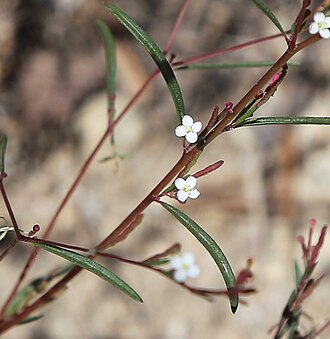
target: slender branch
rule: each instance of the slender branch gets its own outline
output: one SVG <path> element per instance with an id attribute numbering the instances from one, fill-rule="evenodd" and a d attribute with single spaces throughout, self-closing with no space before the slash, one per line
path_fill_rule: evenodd
<path id="1" fill-rule="evenodd" d="M 98 151 L 103 144 L 114 128 L 129 110 L 132 106 L 140 97 L 154 78 L 159 74 L 159 70 L 157 68 L 149 77 L 136 94 L 132 98 L 127 105 L 116 119 L 109 125 L 98 143 L 92 152 L 86 160 L 82 166 L 80 170 L 78 175 L 74 181 L 60 204 L 42 236 L 44 240 L 50 235 L 60 214 L 67 203 L 72 196 L 79 184 L 83 176 L 86 172 Z M 12 290 L 8 296 L 2 308 L 1 313 L 2 315 L 11 302 L 13 298 L 17 292 L 21 284 L 35 261 L 35 258 L 40 248 L 36 248 L 36 249 L 32 251 L 30 256 L 27 261 L 17 281 Z"/>
<path id="2" fill-rule="evenodd" d="M 273 35 L 251 40 L 247 42 L 236 45 L 226 49 L 223 49 L 216 51 L 192 57 L 181 61 L 173 62 L 172 65 L 174 67 L 180 67 L 186 65 L 192 64 L 200 61 L 212 58 L 218 56 L 234 52 L 235 51 L 258 44 L 259 43 L 280 37 L 284 37 L 282 33 L 278 33 Z"/>
<path id="3" fill-rule="evenodd" d="M 321 39 L 319 35 L 313 35 L 313 36 L 305 40 L 299 44 L 293 49 L 288 48 L 286 51 L 278 60 L 259 80 L 235 106 L 233 109 L 233 114 L 229 114 L 212 129 L 204 138 L 201 143 L 205 147 L 220 134 L 224 131 L 227 126 L 233 121 L 244 108 L 255 96 L 272 78 L 291 58 L 301 50 L 313 44 Z"/>
<path id="4" fill-rule="evenodd" d="M 324 324 L 313 333 L 313 334 L 316 338 L 318 336 L 328 328 L 330 327 L 330 317 Z"/>
<path id="5" fill-rule="evenodd" d="M 12 224 L 14 228 L 17 240 L 20 241 L 22 238 L 22 236 L 12 208 L 11 207 L 5 188 L 3 182 L 4 177 L 7 177 L 5 176 L 1 176 L 0 181 L 0 189 L 2 197 L 11 220 Z"/>
<path id="6" fill-rule="evenodd" d="M 295 47 L 298 36 L 298 35 L 301 31 L 302 25 L 305 17 L 306 11 L 311 2 L 311 0 L 303 0 L 303 1 L 300 12 L 298 14 L 296 18 L 294 23 L 295 29 L 292 35 L 291 36 L 289 46 L 290 48 L 294 48 Z"/>
<path id="7" fill-rule="evenodd" d="M 173 168 L 147 196 L 110 235 L 94 249 L 99 250 L 106 249 L 108 244 L 112 242 L 116 235 L 121 233 L 130 223 L 154 201 L 154 196 L 158 194 L 169 184 L 185 165 L 191 161 L 201 148 L 206 146 L 225 129 L 227 125 L 231 122 L 255 95 L 290 58 L 302 49 L 321 39 L 316 35 L 299 44 L 293 49 L 287 50 L 272 67 L 251 89 L 237 104 L 233 110 L 233 114 L 229 114 L 217 125 L 209 133 L 203 140 L 182 156 Z M 58 217 L 64 207 L 74 192 L 98 150 L 108 135 L 112 132 L 114 127 L 133 104 L 141 94 L 150 82 L 159 72 L 157 69 L 150 77 L 141 89 L 131 101 L 126 108 L 116 120 L 109 126 L 94 150 L 86 161 L 73 184 L 54 215 L 44 234 L 48 236 L 51 232 Z M 70 272 L 41 297 L 33 303 L 25 308 L 22 312 L 11 319 L 4 321 L 0 324 L 0 334 L 26 318 L 30 314 L 50 300 L 55 293 L 61 289 L 83 269 L 79 267 L 74 267 Z M 258 39 L 228 49 L 202 55 L 202 56 L 191 58 L 181 62 L 173 63 L 173 66 L 180 66 L 223 54 L 264 41 L 277 37 L 282 36 L 282 34 L 277 34 L 270 37 Z M 31 259 L 24 268 L 26 272 L 31 264 Z"/>
<path id="8" fill-rule="evenodd" d="M 175 35 L 176 34 L 181 23 L 187 8 L 190 2 L 190 0 L 185 0 L 180 10 L 176 21 L 173 27 L 171 32 L 164 49 L 163 51 L 165 55 L 167 54 L 170 47 L 174 39 Z"/>
<path id="9" fill-rule="evenodd" d="M 107 249 L 110 244 L 114 246 L 116 237 L 126 230 L 135 219 L 139 215 L 154 201 L 154 197 L 158 195 L 168 184 L 172 182 L 175 176 L 184 168 L 185 164 L 192 160 L 198 150 L 195 146 L 190 152 L 184 154 L 179 160 L 176 164 L 160 182 L 145 198 L 119 225 L 115 230 L 98 245 L 95 248 L 96 251 L 103 251 Z"/>

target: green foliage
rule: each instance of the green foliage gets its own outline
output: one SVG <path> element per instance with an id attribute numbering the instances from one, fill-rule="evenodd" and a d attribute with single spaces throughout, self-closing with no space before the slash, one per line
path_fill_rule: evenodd
<path id="1" fill-rule="evenodd" d="M 167 60 L 164 54 L 158 46 L 146 32 L 130 17 L 116 6 L 110 3 L 109 2 L 106 6 L 113 14 L 134 37 L 142 44 L 153 59 L 155 63 L 156 63 L 166 82 L 170 93 L 174 102 L 179 122 L 181 122 L 182 118 L 185 114 L 185 109 L 181 89 L 170 64 Z"/>
<path id="2" fill-rule="evenodd" d="M 116 59 L 116 48 L 115 41 L 110 29 L 105 22 L 101 20 L 97 20 L 96 22 L 99 28 L 105 44 L 106 57 L 107 73 L 106 79 L 107 79 L 108 106 L 109 115 L 109 119 L 113 119 L 115 114 L 115 110 L 114 106 L 116 90 L 116 80 L 117 82 L 116 75 L 117 66 Z"/>
<path id="3" fill-rule="evenodd" d="M 223 252 L 219 246 L 213 238 L 202 228 L 193 220 L 188 216 L 180 210 L 171 205 L 164 202 L 159 203 L 167 210 L 184 226 L 189 230 L 204 247 L 209 253 L 212 257 L 217 265 L 222 275 L 227 287 L 230 301 L 231 307 L 232 312 L 235 313 L 238 307 L 239 298 L 238 295 L 235 276 L 228 260 Z"/>
<path id="4" fill-rule="evenodd" d="M 252 0 L 259 9 L 268 17 L 279 30 L 279 31 L 285 35 L 285 32 L 282 26 L 277 18 L 274 14 L 267 6 L 262 0 Z"/>
<path id="5" fill-rule="evenodd" d="M 283 117 L 262 117 L 255 119 L 248 119 L 246 120 L 238 126 L 236 127 L 249 126 L 273 125 L 287 125 L 291 124 L 294 125 L 330 125 L 330 117 L 285 117 L 281 116 Z"/>
<path id="6" fill-rule="evenodd" d="M 44 244 L 38 243 L 34 243 L 35 246 L 40 247 L 47 251 L 59 256 L 84 269 L 88 270 L 120 290 L 129 296 L 136 301 L 143 302 L 142 298 L 138 295 L 136 291 L 114 273 L 109 270 L 103 266 L 91 259 L 75 252 L 61 248 L 50 246 Z"/>

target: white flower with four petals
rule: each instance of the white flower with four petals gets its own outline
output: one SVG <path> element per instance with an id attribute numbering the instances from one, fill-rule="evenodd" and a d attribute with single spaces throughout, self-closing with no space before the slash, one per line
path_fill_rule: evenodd
<path id="1" fill-rule="evenodd" d="M 200 193 L 195 187 L 197 183 L 197 179 L 193 176 L 189 176 L 187 179 L 179 178 L 176 179 L 174 183 L 176 188 L 178 189 L 177 193 L 177 197 L 180 202 L 185 202 L 188 198 L 195 199 L 199 197 Z"/>
<path id="2" fill-rule="evenodd" d="M 184 115 L 182 119 L 182 125 L 177 126 L 175 130 L 175 132 L 176 136 L 181 137 L 185 137 L 186 139 L 189 143 L 194 143 L 197 141 L 198 137 L 197 133 L 201 131 L 202 127 L 202 123 L 200 121 L 194 122 L 192 117 L 188 115 Z"/>
<path id="3" fill-rule="evenodd" d="M 196 278 L 200 273 L 200 269 L 195 263 L 195 259 L 193 254 L 189 252 L 186 252 L 181 255 L 173 256 L 170 260 L 171 269 L 173 269 L 174 273 L 173 277 L 176 281 L 180 283 L 184 283 L 188 278 Z"/>
<path id="4" fill-rule="evenodd" d="M 310 34 L 314 34 L 319 33 L 321 37 L 325 39 L 329 39 L 330 37 L 330 30 L 329 32 L 330 24 L 330 17 L 326 16 L 325 15 L 325 14 L 321 12 L 318 12 L 313 15 L 314 22 L 310 24 L 309 28 L 309 32 Z"/>

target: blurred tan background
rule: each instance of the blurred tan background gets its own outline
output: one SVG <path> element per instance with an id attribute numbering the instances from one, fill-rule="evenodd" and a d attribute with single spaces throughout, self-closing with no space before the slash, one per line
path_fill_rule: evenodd
<path id="1" fill-rule="evenodd" d="M 230 312 L 227 299 L 221 298 L 211 303 L 190 294 L 162 277 L 148 271 L 113 262 L 108 265 L 141 294 L 145 304 L 138 304 L 86 271 L 71 282 L 67 291 L 61 298 L 44 309 L 45 316 L 37 322 L 20 326 L 4 334 L 4 338 L 49 338 L 128 339 L 271 338 L 267 332 L 278 320 L 293 286 L 292 263 L 302 255 L 295 239 L 298 234 L 307 235 L 309 218 L 317 218 L 319 228 L 330 219 L 330 127 L 305 126 L 291 127 L 243 128 L 223 135 L 208 148 L 197 165 L 196 171 L 222 158 L 226 164 L 216 172 L 199 180 L 200 198 L 187 204 L 183 209 L 216 238 L 237 272 L 243 268 L 248 257 L 253 257 L 254 285 L 259 293 L 246 299 L 248 306 L 241 305 L 234 317 Z M 117 111 L 121 110 L 143 83 L 155 65 L 144 50 L 106 10 L 101 1 L 83 0 L 0 0 L 0 128 L 9 137 L 6 187 L 20 227 L 28 231 L 35 222 L 45 227 L 78 171 L 104 131 L 107 121 L 106 106 L 104 49 L 94 20 L 101 18 L 109 24 L 116 38 L 118 53 L 118 90 Z M 60 218 L 51 239 L 87 247 L 94 245 L 107 235 L 145 196 L 175 163 L 181 152 L 181 141 L 174 137 L 176 114 L 164 82 L 159 77 L 119 125 L 116 134 L 117 150 L 128 157 L 123 160 L 99 162 L 110 153 L 109 142 L 105 144 Z M 171 50 L 180 59 L 224 48 L 256 38 L 276 33 L 276 29 L 251 2 L 239 0 L 192 0 Z M 330 66 L 328 41 L 321 41 L 318 45 L 303 52 L 294 59 L 302 65 L 292 68 L 274 98 L 257 115 L 329 115 Z M 142 225 L 123 243 L 113 249 L 114 253 L 133 259 L 142 259 L 161 251 L 175 242 L 181 242 L 185 251 L 192 251 L 202 272 L 199 278 L 190 283 L 205 287 L 222 288 L 223 282 L 214 264 L 205 251 L 191 235 L 159 206 L 151 206 L 147 211 Z M 265 70 L 260 68 L 213 71 L 184 71 L 177 74 L 184 96 L 188 113 L 205 124 L 215 104 L 222 107 L 225 101 L 236 102 L 259 78 Z M 119 0 L 114 2 L 136 20 L 160 46 L 164 46 L 182 1 L 172 0 L 149 0 L 131 1 Z M 327 239 L 320 258 L 317 273 L 328 274 L 306 304 L 307 317 L 301 332 L 317 324 L 330 315 L 329 297 L 330 247 Z M 20 271 L 30 250 L 27 245 L 20 245 L 1 262 L 0 303 L 4 301 Z M 211 61 L 247 61 L 276 60 L 286 47 L 283 41 L 276 39 Z M 285 28 L 289 28 L 298 10 L 299 2 L 278 0 L 269 2 Z M 62 260 L 41 252 L 27 281 L 47 272 Z M 8 216 L 1 202 L 0 216 Z M 321 337 L 329 338 L 330 330 Z M 9 241 L 2 242 L 1 251 Z"/>

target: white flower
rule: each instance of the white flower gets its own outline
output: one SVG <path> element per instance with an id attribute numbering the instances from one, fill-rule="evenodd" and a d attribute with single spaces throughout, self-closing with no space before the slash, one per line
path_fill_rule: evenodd
<path id="1" fill-rule="evenodd" d="M 195 187 L 197 183 L 197 179 L 193 176 L 189 176 L 187 179 L 179 178 L 176 179 L 174 183 L 176 188 L 178 189 L 177 193 L 177 197 L 180 202 L 185 202 L 188 198 L 195 199 L 199 197 L 200 193 Z"/>
<path id="2" fill-rule="evenodd" d="M 202 123 L 200 121 L 194 122 L 192 117 L 188 115 L 184 115 L 182 119 L 182 125 L 177 126 L 175 130 L 175 132 L 176 136 L 181 137 L 185 137 L 188 142 L 190 143 L 194 143 L 196 142 L 198 138 L 197 133 L 201 131 L 202 127 Z"/>
<path id="3" fill-rule="evenodd" d="M 329 39 L 330 37 L 330 30 L 329 32 L 330 24 L 330 17 L 325 16 L 325 14 L 321 12 L 316 12 L 318 13 L 315 13 L 313 18 L 314 22 L 310 24 L 309 29 L 310 34 L 314 34 L 319 33 L 321 37 L 325 39 Z"/>
<path id="4" fill-rule="evenodd" d="M 196 278 L 200 273 L 200 268 L 194 263 L 195 261 L 194 256 L 191 252 L 188 252 L 184 253 L 180 256 L 175 256 L 171 258 L 170 259 L 170 263 L 171 267 L 174 271 L 174 273 L 173 277 L 177 282 L 181 283 L 185 282 L 188 278 Z"/>

